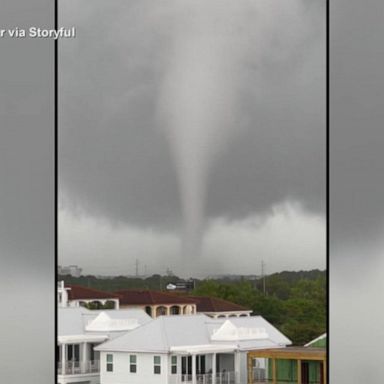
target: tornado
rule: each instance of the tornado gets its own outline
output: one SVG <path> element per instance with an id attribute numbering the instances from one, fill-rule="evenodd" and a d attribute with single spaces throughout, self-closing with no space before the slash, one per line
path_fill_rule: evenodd
<path id="1" fill-rule="evenodd" d="M 215 163 L 219 158 L 220 153 L 227 149 L 232 137 L 241 130 L 240 121 L 239 95 L 244 87 L 248 87 L 249 67 L 258 67 L 262 58 L 261 52 L 266 43 L 263 39 L 275 15 L 279 13 L 279 9 L 270 5 L 271 1 L 235 0 L 186 0 L 174 2 L 175 10 L 173 20 L 170 26 L 172 36 L 167 53 L 165 69 L 158 98 L 158 109 L 160 124 L 169 142 L 178 178 L 183 219 L 182 238 L 182 254 L 184 267 L 189 267 L 198 262 L 202 252 L 202 243 L 206 219 L 205 210 L 207 191 L 210 176 Z M 289 6 L 298 2 L 294 0 L 284 0 L 282 8 L 292 10 Z M 257 70 L 254 74 L 254 87 L 258 86 Z M 277 26 L 280 20 L 278 16 L 273 24 Z"/>

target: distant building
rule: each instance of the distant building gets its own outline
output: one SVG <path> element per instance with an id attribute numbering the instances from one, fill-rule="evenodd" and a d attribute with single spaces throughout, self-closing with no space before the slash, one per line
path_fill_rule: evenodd
<path id="1" fill-rule="evenodd" d="M 84 287 L 80 286 L 73 285 L 69 286 L 64 286 L 64 281 L 60 281 L 58 285 L 58 301 L 59 307 L 83 307 L 90 304 L 94 305 L 95 309 L 99 309 L 108 304 L 111 309 L 119 309 L 119 302 L 120 296 L 116 294 L 106 292 Z"/>
<path id="2" fill-rule="evenodd" d="M 153 318 L 156 318 L 163 315 L 183 315 L 196 314 L 196 300 L 183 296 L 174 295 L 157 291 L 141 290 L 120 290 L 115 292 L 120 298 L 120 308 L 142 308 L 147 314 Z"/>
<path id="3" fill-rule="evenodd" d="M 74 277 L 80 277 L 81 275 L 82 269 L 80 268 L 76 265 L 71 265 L 67 266 L 63 266 L 65 267 L 59 266 L 58 267 L 58 274 L 61 275 L 70 275 Z"/>
<path id="4" fill-rule="evenodd" d="M 252 310 L 226 300 L 213 297 L 193 296 L 189 296 L 181 294 L 175 294 L 146 290 L 121 290 L 111 293 L 85 287 L 73 285 L 64 287 L 64 282 L 60 282 L 58 289 L 58 298 L 59 306 L 64 307 L 68 306 L 73 307 L 85 306 L 92 304 L 95 309 L 101 309 L 108 303 L 110 308 L 139 308 L 144 310 L 147 314 L 153 318 L 164 315 L 178 315 L 205 314 L 210 317 L 215 318 L 246 317 L 251 315 Z"/>
<path id="5" fill-rule="evenodd" d="M 171 282 L 167 284 L 166 289 L 170 291 L 180 292 L 184 292 L 193 290 L 195 287 L 195 282 L 194 280 L 191 280 L 187 281 L 183 281 Z"/>

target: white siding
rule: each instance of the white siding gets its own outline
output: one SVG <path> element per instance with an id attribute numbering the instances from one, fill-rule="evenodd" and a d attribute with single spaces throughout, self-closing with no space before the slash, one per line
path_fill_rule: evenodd
<path id="1" fill-rule="evenodd" d="M 169 363 L 167 354 L 151 353 L 106 352 L 101 352 L 101 368 L 100 370 L 101 384 L 168 384 Z M 134 353 L 137 357 L 137 373 L 130 373 L 129 355 Z M 113 354 L 113 372 L 106 372 L 106 354 Z M 161 356 L 161 374 L 154 374 L 154 356 Z"/>

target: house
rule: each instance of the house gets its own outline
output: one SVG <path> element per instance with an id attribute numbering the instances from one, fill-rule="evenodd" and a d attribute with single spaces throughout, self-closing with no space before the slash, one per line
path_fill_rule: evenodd
<path id="1" fill-rule="evenodd" d="M 161 316 L 154 320 L 123 335 L 101 344 L 94 349 L 100 353 L 100 372 L 101 384 L 114 384 L 121 383 L 140 384 L 144 383 L 159 384 L 172 384 L 187 383 L 238 384 L 247 382 L 247 351 L 263 348 L 282 348 L 292 343 L 268 322 L 260 316 L 232 318 L 227 319 L 221 318 L 214 319 L 202 314 L 180 316 Z"/>
<path id="2" fill-rule="evenodd" d="M 306 344 L 304 347 L 292 347 L 281 349 L 249 351 L 248 356 L 249 359 L 248 364 L 248 383 L 253 384 L 269 382 L 285 382 L 295 384 L 307 384 L 311 383 L 322 384 L 326 384 L 327 377 L 326 372 L 326 354 L 327 334 L 325 333 Z M 259 367 L 261 363 L 268 368 L 264 372 L 260 372 Z"/>
<path id="3" fill-rule="evenodd" d="M 58 274 L 61 275 L 70 275 L 74 277 L 79 277 L 81 276 L 82 268 L 79 268 L 77 265 L 61 266 L 59 264 L 58 269 Z"/>
<path id="4" fill-rule="evenodd" d="M 213 297 L 193 296 L 187 296 L 196 301 L 197 309 L 197 313 L 201 313 L 205 314 L 210 317 L 217 318 L 242 317 L 246 317 L 251 315 L 252 311 L 244 307 L 226 300 L 221 299 Z"/>
<path id="5" fill-rule="evenodd" d="M 90 305 L 90 304 L 96 308 L 94 309 L 99 309 L 106 305 L 110 309 L 119 309 L 119 295 L 98 290 L 81 286 L 73 285 L 65 287 L 64 285 L 64 281 L 60 281 L 58 285 L 58 302 L 60 307 L 76 307 Z"/>
<path id="6" fill-rule="evenodd" d="M 196 314 L 197 309 L 196 306 L 196 300 L 183 296 L 174 295 L 157 291 L 143 290 L 120 290 L 114 293 L 120 297 L 120 308 L 142 308 L 150 316 L 154 318 L 164 315 L 183 315 Z"/>
<path id="7" fill-rule="evenodd" d="M 94 310 L 92 311 L 82 307 L 63 307 L 58 309 L 58 329 L 57 352 L 58 384 L 76 383 L 77 384 L 100 384 L 100 379 L 99 352 L 95 351 L 94 347 L 105 341 L 111 340 L 153 320 L 144 311 L 138 310 L 112 310 L 102 311 Z"/>
<path id="8" fill-rule="evenodd" d="M 287 347 L 289 348 L 259 349 L 248 352 L 248 362 L 247 364 L 248 378 L 247 384 L 281 383 L 298 384 L 327 384 L 326 365 L 326 352 L 324 348 L 306 347 Z"/>

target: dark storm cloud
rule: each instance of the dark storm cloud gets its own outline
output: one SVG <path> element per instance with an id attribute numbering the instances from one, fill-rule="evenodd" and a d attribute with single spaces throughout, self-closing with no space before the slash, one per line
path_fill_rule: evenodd
<path id="1" fill-rule="evenodd" d="M 60 3 L 61 25 L 77 25 L 77 40 L 60 40 L 60 186 L 64 204 L 76 205 L 114 220 L 144 225 L 173 226 L 180 218 L 180 202 L 175 167 L 172 161 L 169 147 L 156 115 L 159 90 L 167 65 L 169 48 L 174 24 L 181 10 L 171 1 L 159 3 L 144 1 L 137 2 L 89 3 L 68 1 Z M 317 213 L 324 210 L 325 172 L 325 124 L 324 7 L 314 4 L 303 8 L 304 22 L 301 30 L 289 24 L 288 31 L 301 37 L 290 47 L 275 47 L 266 55 L 266 46 L 261 61 L 249 51 L 237 89 L 240 106 L 236 112 L 239 133 L 235 135 L 227 149 L 216 160 L 209 177 L 207 215 L 237 217 L 251 211 L 265 211 L 273 204 L 286 199 L 297 200 Z M 246 20 L 251 30 L 253 21 L 250 17 Z"/>

